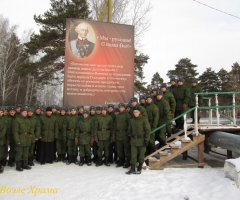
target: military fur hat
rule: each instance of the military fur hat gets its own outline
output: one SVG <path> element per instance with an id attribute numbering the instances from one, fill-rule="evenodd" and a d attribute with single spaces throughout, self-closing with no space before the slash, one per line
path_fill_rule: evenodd
<path id="1" fill-rule="evenodd" d="M 162 91 L 158 91 L 157 93 L 157 97 L 159 95 L 163 95 L 163 92 Z"/>
<path id="2" fill-rule="evenodd" d="M 92 110 L 96 110 L 95 106 L 90 106 L 89 108 L 90 112 Z"/>
<path id="3" fill-rule="evenodd" d="M 72 110 L 76 110 L 77 112 L 77 107 L 73 106 L 71 107 L 70 108 L 70 112 Z"/>
<path id="4" fill-rule="evenodd" d="M 129 102 L 126 106 L 126 108 L 132 108 L 131 102 L 130 104 Z"/>
<path id="5" fill-rule="evenodd" d="M 83 113 L 84 114 L 88 114 L 89 116 L 89 111 L 88 110 L 84 110 Z"/>
<path id="6" fill-rule="evenodd" d="M 8 106 L 4 106 L 3 109 L 8 111 Z"/>
<path id="7" fill-rule="evenodd" d="M 173 82 L 177 82 L 176 78 L 172 78 L 171 77 L 170 82 L 175 81 Z"/>
<path id="8" fill-rule="evenodd" d="M 30 107 L 28 107 L 27 110 L 27 112 L 34 112 L 36 110 L 34 108 Z"/>
<path id="9" fill-rule="evenodd" d="M 20 107 L 21 109 L 22 105 L 20 104 L 16 104 L 15 107 L 16 108 Z"/>
<path id="10" fill-rule="evenodd" d="M 107 108 L 108 107 L 104 106 L 103 105 L 102 110 L 106 110 L 107 112 Z"/>
<path id="11" fill-rule="evenodd" d="M 120 112 L 119 108 L 117 106 L 114 110 L 114 112 Z"/>
<path id="12" fill-rule="evenodd" d="M 165 83 L 164 82 L 161 86 L 161 88 L 167 88 L 167 84 Z"/>
<path id="13" fill-rule="evenodd" d="M 144 99 L 146 100 L 146 95 L 140 95 L 140 96 L 139 100 Z"/>
<path id="14" fill-rule="evenodd" d="M 98 106 L 97 105 L 96 110 L 102 110 L 102 106 Z"/>
<path id="15" fill-rule="evenodd" d="M 77 110 L 81 109 L 80 108 L 84 109 L 84 106 L 82 105 L 78 106 L 77 105 Z"/>
<path id="16" fill-rule="evenodd" d="M 183 78 L 179 78 L 178 81 L 179 82 L 184 82 L 184 79 Z"/>
<path id="17" fill-rule="evenodd" d="M 15 106 L 9 106 L 8 109 L 8 111 L 14 110 L 15 112 L 16 108 Z"/>
<path id="18" fill-rule="evenodd" d="M 52 107 L 47 107 L 46 109 L 46 113 L 48 111 L 52 111 Z"/>
<path id="19" fill-rule="evenodd" d="M 67 112 L 68 110 L 68 108 L 66 107 L 61 107 L 60 110 L 61 112 L 63 110 Z"/>
<path id="20" fill-rule="evenodd" d="M 35 110 L 39 109 L 42 110 L 42 107 L 41 106 L 37 106 L 36 105 Z"/>
<path id="21" fill-rule="evenodd" d="M 191 83 L 197 83 L 199 82 L 195 79 L 191 81 L 193 82 Z"/>
<path id="22" fill-rule="evenodd" d="M 134 98 L 131 98 L 130 102 L 138 102 L 138 99 L 136 97 L 132 97 Z"/>
<path id="23" fill-rule="evenodd" d="M 51 108 L 54 109 L 59 109 L 57 105 L 52 105 Z"/>
<path id="24" fill-rule="evenodd" d="M 124 107 L 125 109 L 126 105 L 123 103 L 119 103 L 118 105 L 119 109 L 120 107 Z"/>
<path id="25" fill-rule="evenodd" d="M 136 110 L 140 111 L 140 107 L 139 106 L 135 106 L 134 108 L 133 106 L 133 111 Z"/>
<path id="26" fill-rule="evenodd" d="M 5 110 L 4 107 L 0 107 L 0 110 L 3 111 Z"/>
<path id="27" fill-rule="evenodd" d="M 114 105 L 112 104 L 108 104 L 107 108 L 108 106 L 108 108 L 111 107 L 114 109 Z"/>
<path id="28" fill-rule="evenodd" d="M 22 113 L 24 111 L 28 111 L 28 109 L 23 107 L 22 107 L 20 111 Z"/>
<path id="29" fill-rule="evenodd" d="M 146 99 L 150 98 L 153 99 L 153 96 L 152 95 L 148 95 L 147 94 Z"/>

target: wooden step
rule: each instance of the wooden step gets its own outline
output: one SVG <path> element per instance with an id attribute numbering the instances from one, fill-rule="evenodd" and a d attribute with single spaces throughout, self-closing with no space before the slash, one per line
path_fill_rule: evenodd
<path id="1" fill-rule="evenodd" d="M 170 153 L 166 152 L 163 151 L 159 153 L 160 155 L 160 160 L 165 159 L 169 154 Z"/>
<path id="2" fill-rule="evenodd" d="M 175 145 L 171 145 L 171 151 L 174 152 L 170 154 L 163 159 L 158 160 L 152 165 L 151 166 L 153 166 L 153 168 L 151 168 L 149 163 L 150 170 L 151 169 L 160 169 L 160 166 L 172 159 L 188 150 L 189 149 L 197 145 L 198 145 L 198 162 L 199 166 L 197 167 L 201 167 L 204 166 L 203 149 L 205 137 L 204 135 L 199 134 L 199 135 L 195 137 L 193 141 L 189 142 L 187 142 L 185 146 L 181 148 L 178 147 L 180 146 Z"/>
<path id="3" fill-rule="evenodd" d="M 185 135 L 181 136 L 180 138 L 173 140 L 175 141 L 170 142 L 166 145 L 163 147 L 162 147 L 156 151 L 149 155 L 144 158 L 144 160 L 145 160 L 154 155 L 160 152 L 171 145 L 172 144 L 173 144 L 186 136 L 183 136 Z M 194 131 L 193 129 L 192 131 L 188 131 L 187 134 L 187 135 L 191 135 Z"/>
<path id="4" fill-rule="evenodd" d="M 183 139 L 181 140 L 182 146 L 183 147 L 184 147 L 190 143 L 191 142 L 193 141 L 191 140 L 187 140 Z"/>
<path id="5" fill-rule="evenodd" d="M 170 146 L 171 148 L 171 154 L 173 154 L 178 151 L 179 147 L 178 145 L 172 145 Z"/>

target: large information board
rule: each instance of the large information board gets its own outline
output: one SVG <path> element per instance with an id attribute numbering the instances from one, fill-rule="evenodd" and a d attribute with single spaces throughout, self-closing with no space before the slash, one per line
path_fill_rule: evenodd
<path id="1" fill-rule="evenodd" d="M 66 30 L 65 60 L 64 77 L 64 106 L 70 106 L 83 105 L 87 106 L 112 104 L 116 105 L 120 102 L 128 102 L 134 93 L 134 27 L 129 25 L 124 25 L 86 20 L 76 19 L 67 19 Z"/>

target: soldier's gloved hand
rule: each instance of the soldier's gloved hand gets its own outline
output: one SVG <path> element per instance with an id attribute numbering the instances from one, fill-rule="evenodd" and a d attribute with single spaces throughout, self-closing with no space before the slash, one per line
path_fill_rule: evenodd
<path id="1" fill-rule="evenodd" d="M 93 144 L 94 142 L 94 137 L 93 136 L 90 143 L 92 147 Z"/>
<path id="2" fill-rule="evenodd" d="M 149 141 L 145 140 L 144 143 L 145 146 L 147 147 L 149 145 Z"/>
<path id="3" fill-rule="evenodd" d="M 75 138 L 75 144 L 77 147 L 78 143 L 78 138 Z"/>
<path id="4" fill-rule="evenodd" d="M 171 113 L 171 117 L 172 119 L 176 116 L 175 115 L 174 113 Z"/>
<path id="5" fill-rule="evenodd" d="M 97 144 L 98 142 L 98 137 L 96 136 L 94 136 L 94 139 Z"/>
<path id="6" fill-rule="evenodd" d="M 182 106 L 182 108 L 185 112 L 187 109 L 187 104 L 184 103 Z"/>

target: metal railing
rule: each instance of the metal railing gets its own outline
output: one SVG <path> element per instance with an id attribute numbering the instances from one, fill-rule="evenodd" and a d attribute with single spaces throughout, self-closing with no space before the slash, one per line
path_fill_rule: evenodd
<path id="1" fill-rule="evenodd" d="M 209 109 L 209 124 L 212 124 L 212 111 L 214 111 L 216 112 L 217 122 L 217 126 L 221 125 L 220 124 L 220 115 L 229 120 L 235 125 L 236 125 L 240 126 L 240 124 L 236 123 L 236 108 L 240 108 L 240 105 L 235 105 L 236 101 L 235 100 L 235 96 L 236 94 L 240 94 L 240 92 L 209 92 L 205 93 L 195 93 L 196 97 L 196 106 L 187 110 L 180 115 L 171 120 L 168 123 L 171 123 L 178 119 L 182 117 L 184 118 L 184 123 L 185 139 L 187 136 L 186 132 L 187 130 L 187 122 L 186 118 L 187 114 L 193 111 L 194 109 L 194 119 L 195 117 L 194 125 L 194 134 L 196 134 L 196 136 L 199 134 L 198 129 L 198 109 Z M 210 106 L 203 106 L 199 107 L 198 102 L 198 96 L 201 95 L 215 95 L 215 101 L 216 105 L 215 106 L 211 106 L 211 99 L 213 99 L 209 97 L 205 97 L 203 98 L 208 100 L 208 105 Z M 218 103 L 218 95 L 225 95 L 228 94 L 232 95 L 232 105 L 223 106 L 219 106 Z M 232 108 L 233 113 L 233 117 L 231 118 L 228 117 L 219 111 L 219 108 Z M 151 134 L 161 129 L 167 125 L 168 124 L 166 123 L 151 131 Z"/>

